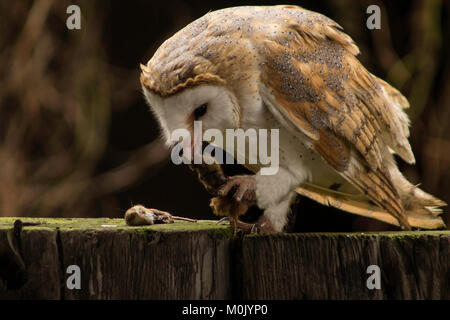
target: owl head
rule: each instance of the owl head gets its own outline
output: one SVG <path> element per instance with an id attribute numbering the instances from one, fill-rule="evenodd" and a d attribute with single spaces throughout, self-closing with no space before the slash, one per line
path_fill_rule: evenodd
<path id="1" fill-rule="evenodd" d="M 163 43 L 146 65 L 141 65 L 142 72 L 140 78 L 144 95 L 151 109 L 160 123 L 164 136 L 169 144 L 173 143 L 170 139 L 170 133 L 174 130 L 183 128 L 192 131 L 193 121 L 202 121 L 202 130 L 217 129 L 224 133 L 226 129 L 235 129 L 241 127 L 243 107 L 254 101 L 253 97 L 258 97 L 257 89 L 258 79 L 258 66 L 261 62 L 259 56 L 254 55 L 254 48 L 250 36 L 242 37 L 244 30 L 245 21 L 236 21 L 239 17 L 240 9 L 230 8 L 209 13 L 188 25 Z M 261 20 L 264 12 L 261 11 Z"/>
<path id="2" fill-rule="evenodd" d="M 150 108 L 160 124 L 166 143 L 170 146 L 177 142 L 172 140 L 172 134 L 175 130 L 184 129 L 190 131 L 190 137 L 194 138 L 194 121 L 201 121 L 201 126 L 203 130 L 212 129 L 217 129 L 224 133 L 226 129 L 239 127 L 238 105 L 235 97 L 229 89 L 220 84 L 198 84 L 181 90 L 174 94 L 166 96 L 162 96 L 144 87 L 143 91 Z"/>

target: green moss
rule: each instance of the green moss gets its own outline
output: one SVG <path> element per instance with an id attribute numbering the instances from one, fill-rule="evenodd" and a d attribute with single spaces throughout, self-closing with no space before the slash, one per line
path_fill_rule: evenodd
<path id="1" fill-rule="evenodd" d="M 10 217 L 6 218 L 0 218 L 0 228 L 8 228 L 19 218 L 23 223 L 28 222 L 39 222 L 42 224 L 31 226 L 24 226 L 25 230 L 27 228 L 41 229 L 39 228 L 87 228 L 104 228 L 100 225 L 110 225 L 125 226 L 125 223 L 123 219 L 118 219 L 100 218 L 96 219 L 92 218 L 43 218 L 21 217 Z M 10 223 L 11 225 L 3 225 L 3 223 Z"/>
<path id="2" fill-rule="evenodd" d="M 420 238 L 426 236 L 431 236 L 438 237 L 443 236 L 450 237 L 450 230 L 429 230 L 425 231 L 421 230 L 422 231 L 391 231 L 369 232 L 322 232 L 300 233 L 280 234 L 276 236 L 285 237 L 347 237 L 351 238 L 376 237 L 386 237 L 390 238 L 403 239 Z M 249 235 L 246 237 L 264 237 L 267 235 Z"/>
<path id="3" fill-rule="evenodd" d="M 38 218 L 16 217 L 10 217 L 6 218 L 0 218 L 0 228 L 11 228 L 14 222 L 19 219 L 23 222 L 39 222 L 43 224 L 32 226 L 24 226 L 25 229 L 30 228 L 36 229 L 47 228 L 58 228 L 62 230 L 71 229 L 104 230 L 127 230 L 135 232 L 144 232 L 148 230 L 166 232 L 175 232 L 184 231 L 188 232 L 203 231 L 218 231 L 222 234 L 228 234 L 231 228 L 227 225 L 222 224 L 218 225 L 216 221 L 204 220 L 200 220 L 196 222 L 176 221 L 171 224 L 160 224 L 145 226 L 127 226 L 124 219 L 96 218 Z"/>
<path id="4" fill-rule="evenodd" d="M 126 226 L 124 219 L 96 218 L 42 218 L 20 217 L 4 217 L 0 219 L 0 229 L 11 228 L 15 220 L 19 219 L 23 222 L 41 222 L 42 224 L 34 226 L 24 226 L 24 229 L 58 229 L 62 230 L 81 229 L 101 231 L 102 230 L 125 230 L 128 232 L 133 232 L 146 234 L 150 231 L 171 232 L 187 232 L 208 231 L 213 237 L 222 238 L 231 238 L 233 235 L 233 229 L 227 224 L 217 224 L 217 221 L 205 220 L 200 220 L 196 223 L 183 221 L 176 221 L 172 224 L 160 224 L 148 226 Z M 331 233 L 326 232 L 312 233 L 279 234 L 275 237 L 348 237 L 352 238 L 373 237 L 384 237 L 395 238 L 400 240 L 405 239 L 418 238 L 426 236 L 450 237 L 450 230 L 435 230 L 431 231 L 401 231 L 395 232 L 391 231 L 383 232 L 371 232 Z M 265 235 L 248 235 L 245 237 L 265 237 Z"/>

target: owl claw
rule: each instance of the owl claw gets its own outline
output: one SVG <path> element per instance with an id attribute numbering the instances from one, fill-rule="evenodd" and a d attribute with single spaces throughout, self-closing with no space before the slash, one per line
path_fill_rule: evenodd
<path id="1" fill-rule="evenodd" d="M 224 222 L 229 222 L 232 227 L 233 225 L 235 233 L 236 235 L 237 230 L 243 231 L 246 234 L 251 233 L 254 227 L 254 224 L 245 223 L 241 221 L 238 219 L 231 219 L 228 217 L 224 217 L 217 221 L 217 224 L 220 224 Z"/>
<path id="2" fill-rule="evenodd" d="M 247 223 L 243 222 L 238 219 L 232 221 L 229 217 L 225 217 L 216 222 L 219 224 L 228 221 L 234 228 L 234 233 L 236 234 L 238 230 L 243 232 L 245 234 L 271 234 L 277 232 L 273 228 L 271 224 L 266 219 L 262 217 L 255 223 Z"/>
<path id="3" fill-rule="evenodd" d="M 230 177 L 228 181 L 219 189 L 218 194 L 220 196 L 225 196 L 230 194 L 235 189 L 234 193 L 232 196 L 236 201 L 240 201 L 245 200 L 251 202 L 256 202 L 256 182 L 254 176 L 248 175 L 240 175 L 231 177 Z"/>
<path id="4" fill-rule="evenodd" d="M 221 219 L 217 221 L 217 224 L 222 224 L 220 223 L 226 222 L 230 220 L 229 217 L 225 217 L 221 218 Z"/>

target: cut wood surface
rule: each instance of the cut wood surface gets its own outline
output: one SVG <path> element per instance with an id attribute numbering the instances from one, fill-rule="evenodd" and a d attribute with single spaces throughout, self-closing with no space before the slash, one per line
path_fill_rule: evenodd
<path id="1" fill-rule="evenodd" d="M 22 226 L 14 221 L 20 218 L 0 218 L 0 299 L 227 299 L 231 298 L 246 299 L 450 299 L 450 231 L 377 232 L 365 233 L 317 233 L 235 236 L 228 225 L 219 225 L 214 221 L 201 221 L 194 223 L 178 221 L 172 224 L 135 227 L 126 226 L 123 219 L 58 219 L 21 217 Z M 372 265 L 378 266 L 380 271 L 380 289 L 368 289 L 367 280 L 374 275 L 366 269 Z M 72 275 L 69 266 L 78 266 L 80 271 L 80 289 L 68 289 L 67 282 Z"/>

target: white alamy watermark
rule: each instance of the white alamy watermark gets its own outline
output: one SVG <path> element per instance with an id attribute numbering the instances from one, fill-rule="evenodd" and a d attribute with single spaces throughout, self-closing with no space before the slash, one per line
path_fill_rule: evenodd
<path id="1" fill-rule="evenodd" d="M 366 273 L 371 275 L 367 278 L 366 285 L 369 290 L 379 289 L 378 290 L 382 289 L 381 288 L 381 270 L 379 266 L 377 265 L 369 265 L 367 268 Z"/>
<path id="2" fill-rule="evenodd" d="M 79 6 L 77 5 L 71 5 L 67 7 L 66 12 L 69 15 L 66 20 L 66 27 L 70 30 L 80 30 L 81 28 L 81 10 Z"/>
<path id="3" fill-rule="evenodd" d="M 76 289 L 81 289 L 81 271 L 79 266 L 77 265 L 71 265 L 67 267 L 66 272 L 66 273 L 71 275 L 67 278 L 66 283 L 67 288 L 71 290 Z"/>
<path id="4" fill-rule="evenodd" d="M 369 30 L 380 29 L 381 29 L 381 11 L 379 6 L 377 5 L 371 5 L 367 7 L 366 13 L 371 15 L 367 18 L 366 23 L 366 25 Z"/>
<path id="5" fill-rule="evenodd" d="M 237 163 L 243 165 L 261 165 L 261 175 L 273 175 L 278 172 L 279 164 L 279 129 L 255 129 L 251 128 L 244 131 L 243 129 L 225 129 L 225 137 L 220 129 L 208 129 L 203 132 L 201 121 L 194 121 L 193 133 L 194 137 L 191 136 L 191 132 L 187 129 L 176 129 L 171 132 L 170 140 L 173 145 L 171 153 L 171 159 L 174 164 L 211 164 L 215 163 L 220 164 L 232 164 Z M 203 142 L 209 143 L 203 150 Z M 214 157 L 210 156 L 214 151 Z"/>

